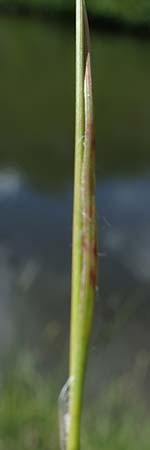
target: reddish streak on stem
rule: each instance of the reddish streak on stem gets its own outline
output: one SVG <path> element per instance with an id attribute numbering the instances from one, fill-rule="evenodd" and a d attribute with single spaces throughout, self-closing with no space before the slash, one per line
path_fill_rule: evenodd
<path id="1" fill-rule="evenodd" d="M 90 281 L 93 289 L 95 290 L 96 284 L 96 273 L 95 268 L 91 267 L 90 272 Z"/>

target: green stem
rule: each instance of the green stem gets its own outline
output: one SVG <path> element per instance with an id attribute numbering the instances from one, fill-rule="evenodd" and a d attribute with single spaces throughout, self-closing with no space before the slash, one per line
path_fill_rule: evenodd
<path id="1" fill-rule="evenodd" d="M 89 35 L 87 15 L 84 0 L 76 0 L 76 119 L 75 142 L 75 169 L 74 192 L 73 233 L 72 268 L 72 295 L 70 353 L 70 369 L 69 373 L 70 381 L 69 406 L 69 426 L 67 432 L 67 450 L 80 450 L 80 430 L 83 390 L 88 349 L 92 323 L 95 292 L 97 256 L 96 255 L 96 229 L 95 206 L 95 184 L 94 180 L 95 164 L 95 146 L 93 116 L 93 105 Z"/>
<path id="2" fill-rule="evenodd" d="M 76 106 L 75 119 L 76 123 L 75 128 L 75 166 L 74 189 L 74 200 L 73 223 L 73 236 L 72 259 L 72 300 L 71 323 L 71 332 L 70 355 L 70 375 L 74 375 L 74 365 L 76 350 L 77 323 L 79 303 L 80 301 L 80 282 L 81 274 L 82 252 L 82 232 L 81 209 L 81 174 L 83 154 L 84 119 L 84 36 L 83 13 L 83 5 L 82 0 L 77 0 L 76 3 Z"/>
<path id="3" fill-rule="evenodd" d="M 76 0 L 76 89 L 75 134 L 75 166 L 74 189 L 74 201 L 73 224 L 73 239 L 72 262 L 72 299 L 71 322 L 70 362 L 70 376 L 76 379 L 71 388 L 70 408 L 69 412 L 71 420 L 70 425 L 67 450 L 79 450 L 81 406 L 81 394 L 82 388 L 81 377 L 78 372 L 80 369 L 83 373 L 82 364 L 82 360 L 80 365 L 77 355 L 78 351 L 79 325 L 78 316 L 80 299 L 81 277 L 82 253 L 82 232 L 81 209 L 81 174 L 83 154 L 84 134 L 84 37 L 83 0 Z M 78 367 L 76 367 L 76 362 L 78 359 Z"/>

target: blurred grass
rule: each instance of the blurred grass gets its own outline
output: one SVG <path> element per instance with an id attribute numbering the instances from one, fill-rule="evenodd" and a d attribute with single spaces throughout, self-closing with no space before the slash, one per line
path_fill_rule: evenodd
<path id="1" fill-rule="evenodd" d="M 150 23 L 150 4 L 149 0 L 100 0 L 87 0 L 87 4 L 90 12 L 97 16 L 103 16 L 110 17 L 134 23 L 139 23 L 146 24 Z M 20 6 L 32 8 L 38 8 L 56 11 L 60 11 L 64 12 L 65 10 L 69 11 L 73 11 L 74 5 L 74 1 L 70 2 L 69 0 L 0 0 L 0 5 L 7 5 L 11 7 L 16 6 Z"/>
<path id="2" fill-rule="evenodd" d="M 0 450 L 55 450 L 59 449 L 57 415 L 57 397 L 60 385 L 52 380 L 44 379 L 35 371 L 31 358 L 27 357 L 21 360 L 5 379 L 5 383 L 1 383 L 0 394 Z M 83 425 L 82 450 L 132 450 L 148 450 L 150 438 L 149 415 L 143 402 L 141 394 L 139 394 L 141 382 L 144 383 L 149 369 L 149 364 L 146 356 L 139 362 L 132 374 L 120 379 L 112 385 L 104 395 L 100 402 L 97 400 L 95 405 L 90 402 L 90 407 L 87 399 Z"/>
<path id="3" fill-rule="evenodd" d="M 0 450 L 45 450 L 58 448 L 58 442 L 57 421 L 56 412 L 57 396 L 55 387 L 47 381 L 44 381 L 35 371 L 30 358 L 25 358 L 25 360 L 18 364 L 14 370 L 6 377 L 4 385 L 1 387 L 0 402 Z"/>

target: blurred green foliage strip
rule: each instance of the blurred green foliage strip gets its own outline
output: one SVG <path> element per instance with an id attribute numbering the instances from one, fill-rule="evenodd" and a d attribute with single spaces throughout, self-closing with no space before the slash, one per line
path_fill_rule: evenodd
<path id="1" fill-rule="evenodd" d="M 54 378 L 50 380 L 43 379 L 36 371 L 31 360 L 28 356 L 19 361 L 14 369 L 10 371 L 7 377 L 5 373 L 5 381 L 3 383 L 1 378 L 0 397 L 0 450 L 58 450 L 59 446 L 58 439 L 57 406 L 58 381 L 54 386 Z M 131 372 L 114 383 L 111 386 L 102 396 L 101 400 L 92 405 L 90 399 L 90 409 L 87 398 L 83 428 L 82 442 L 81 449 L 86 450 L 149 450 L 150 435 L 149 418 L 148 400 L 147 400 L 149 389 L 147 391 L 146 398 L 144 401 L 143 391 L 146 386 L 146 381 L 150 366 L 149 358 L 146 354 L 139 357 Z M 99 395 L 99 386 L 97 386 L 96 399 Z"/>
<path id="2" fill-rule="evenodd" d="M 150 23 L 150 1 L 148 0 L 100 0 L 88 0 L 87 2 L 89 9 L 91 13 L 97 16 L 106 16 L 134 23 L 145 24 L 145 25 Z M 0 0 L 0 5 L 9 6 L 12 8 L 14 6 L 21 6 L 26 7 L 47 9 L 55 11 L 57 10 L 62 11 L 69 10 L 73 11 L 74 6 L 74 2 L 70 2 L 70 0 Z"/>
<path id="3" fill-rule="evenodd" d="M 46 26 L 39 21 L 5 17 L 0 17 L 0 53 L 1 57 L 0 78 L 0 168 L 12 167 L 16 170 L 33 184 L 49 190 L 53 186 L 57 189 L 70 183 L 72 178 L 73 156 L 73 127 L 72 120 L 74 113 L 74 75 L 73 71 L 74 63 L 74 34 L 69 27 L 57 25 Z M 117 176 L 141 176 L 148 173 L 150 166 L 150 91 L 149 87 L 150 73 L 150 40 L 133 39 L 126 36 L 111 35 L 94 33 L 92 37 L 92 45 L 94 68 L 94 89 L 95 93 L 97 150 L 97 177 L 104 178 Z"/>

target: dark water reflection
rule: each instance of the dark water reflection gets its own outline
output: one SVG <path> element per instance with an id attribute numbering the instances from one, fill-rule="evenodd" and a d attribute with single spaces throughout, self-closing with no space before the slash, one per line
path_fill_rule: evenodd
<path id="1" fill-rule="evenodd" d="M 66 361 L 66 345 L 68 333 L 70 294 L 72 200 L 73 144 L 73 67 L 74 63 L 73 48 L 73 36 L 66 30 L 24 22 L 8 21 L 0 19 L 0 56 L 1 60 L 0 87 L 0 349 L 0 357 L 10 361 L 17 347 L 18 351 L 32 349 L 42 365 L 55 366 L 60 359 Z M 150 269 L 150 179 L 148 178 L 150 166 L 150 134 L 149 130 L 150 110 L 150 97 L 149 84 L 150 72 L 149 51 L 150 43 L 131 40 L 127 38 L 95 35 L 93 39 L 93 50 L 95 73 L 95 86 L 97 118 L 97 189 L 98 229 L 100 246 L 99 283 L 96 305 L 96 312 L 93 341 L 97 351 L 91 353 L 93 375 L 100 379 L 109 379 L 113 373 L 119 373 L 133 363 L 136 355 L 140 350 L 149 349 L 149 303 Z M 101 373 L 95 369 L 102 365 Z"/>

